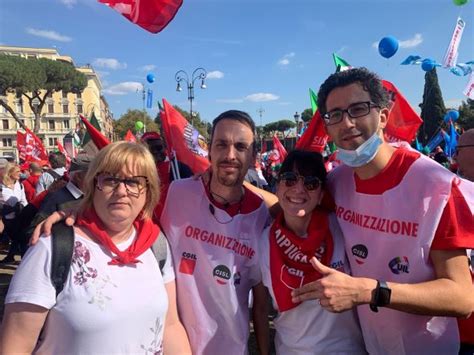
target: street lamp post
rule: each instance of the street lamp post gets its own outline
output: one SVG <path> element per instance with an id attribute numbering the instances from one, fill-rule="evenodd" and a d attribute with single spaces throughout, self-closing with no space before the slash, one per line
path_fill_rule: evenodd
<path id="1" fill-rule="evenodd" d="M 194 98 L 194 84 L 196 80 L 200 79 L 201 83 L 200 88 L 202 89 L 206 89 L 205 78 L 206 80 L 207 72 L 204 68 L 199 67 L 193 71 L 190 81 L 188 74 L 184 70 L 180 70 L 175 73 L 175 79 L 177 83 L 176 91 L 182 91 L 181 82 L 187 83 L 186 84 L 188 92 L 188 99 L 190 102 L 190 110 L 191 124 L 194 125 L 194 118 L 192 109 L 192 105 Z"/>
<path id="2" fill-rule="evenodd" d="M 300 115 L 299 116 L 298 112 L 295 112 L 294 117 L 296 125 L 296 131 L 295 129 L 296 133 L 296 140 L 298 140 L 298 127 Z"/>

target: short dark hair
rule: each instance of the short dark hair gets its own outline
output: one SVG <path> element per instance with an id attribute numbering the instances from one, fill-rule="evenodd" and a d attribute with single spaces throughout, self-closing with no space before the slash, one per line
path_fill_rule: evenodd
<path id="1" fill-rule="evenodd" d="M 66 167 L 66 156 L 60 153 L 50 153 L 48 158 L 51 165 L 52 169 L 62 168 Z"/>
<path id="2" fill-rule="evenodd" d="M 212 123 L 211 139 L 210 143 L 212 146 L 213 135 L 214 137 L 214 132 L 216 127 L 219 122 L 225 119 L 237 121 L 242 123 L 246 125 L 251 129 L 253 135 L 253 139 L 252 146 L 254 155 L 257 153 L 256 144 L 256 128 L 255 124 L 253 120 L 248 113 L 238 110 L 229 110 L 222 113 L 215 118 Z"/>
<path id="3" fill-rule="evenodd" d="M 323 158 L 321 154 L 316 152 L 300 150 L 297 149 L 290 152 L 287 156 L 283 162 L 279 171 L 279 176 L 284 173 L 289 172 L 296 170 L 299 175 L 306 176 L 314 176 L 318 177 L 321 181 L 323 186 L 325 185 L 327 178 L 327 173 L 324 164 Z"/>
<path id="4" fill-rule="evenodd" d="M 387 91 L 383 86 L 381 79 L 378 75 L 368 70 L 367 68 L 362 67 L 360 68 L 355 68 L 335 73 L 329 76 L 321 86 L 318 93 L 318 108 L 322 116 L 327 113 L 326 100 L 331 91 L 335 89 L 335 88 L 347 86 L 354 83 L 359 83 L 365 91 L 369 93 L 371 101 L 382 108 L 385 108 L 389 106 L 389 95 Z"/>

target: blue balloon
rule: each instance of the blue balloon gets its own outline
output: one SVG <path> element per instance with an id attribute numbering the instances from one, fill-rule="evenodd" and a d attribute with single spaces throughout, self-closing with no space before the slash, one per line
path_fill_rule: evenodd
<path id="1" fill-rule="evenodd" d="M 387 36 L 387 37 L 382 38 L 379 43 L 378 48 L 380 55 L 384 57 L 385 58 L 389 58 L 393 56 L 397 51 L 399 47 L 399 45 L 398 41 L 395 37 L 391 36 Z"/>
<path id="2" fill-rule="evenodd" d="M 451 110 L 449 111 L 448 112 L 449 116 L 452 121 L 454 122 L 458 120 L 459 116 L 459 112 L 456 110 Z"/>
<path id="3" fill-rule="evenodd" d="M 153 83 L 155 80 L 155 75 L 151 73 L 149 73 L 148 75 L 147 73 L 146 79 L 148 82 L 149 83 Z"/>
<path id="4" fill-rule="evenodd" d="M 422 69 L 423 70 L 427 72 L 433 70 L 435 68 L 436 64 L 434 60 L 428 58 L 423 60 L 421 65 Z"/>

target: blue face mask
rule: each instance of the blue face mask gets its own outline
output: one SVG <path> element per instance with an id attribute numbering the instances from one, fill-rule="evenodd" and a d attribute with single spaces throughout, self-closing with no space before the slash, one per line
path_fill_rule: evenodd
<path id="1" fill-rule="evenodd" d="M 24 173 L 21 173 L 20 176 L 20 180 L 24 180 L 24 179 L 28 178 L 28 175 Z"/>
<path id="2" fill-rule="evenodd" d="M 378 151 L 380 146 L 383 142 L 376 131 L 369 139 L 362 144 L 355 150 L 348 150 L 342 149 L 338 147 L 337 159 L 341 161 L 345 164 L 351 167 L 360 167 L 367 164 L 374 159 Z"/>

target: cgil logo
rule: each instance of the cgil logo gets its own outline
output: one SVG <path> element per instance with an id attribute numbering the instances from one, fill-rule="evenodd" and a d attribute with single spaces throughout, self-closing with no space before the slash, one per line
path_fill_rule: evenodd
<path id="1" fill-rule="evenodd" d="M 191 253 L 185 252 L 183 252 L 179 266 L 179 271 L 180 273 L 192 275 L 194 272 L 197 260 L 197 259 L 196 255 Z"/>
<path id="2" fill-rule="evenodd" d="M 409 262 L 408 257 L 404 256 L 402 257 L 396 257 L 391 260 L 388 265 L 390 269 L 393 273 L 398 275 L 402 273 L 409 273 Z"/>
<path id="3" fill-rule="evenodd" d="M 215 267 L 213 271 L 213 275 L 218 284 L 224 285 L 227 284 L 231 277 L 231 273 L 229 268 L 227 266 L 223 265 L 219 265 Z"/>
<path id="4" fill-rule="evenodd" d="M 366 246 L 362 244 L 356 244 L 358 245 L 354 245 L 351 249 L 352 253 L 355 258 L 356 263 L 361 265 L 364 264 L 364 260 L 367 258 L 368 254 L 368 250 Z"/>

